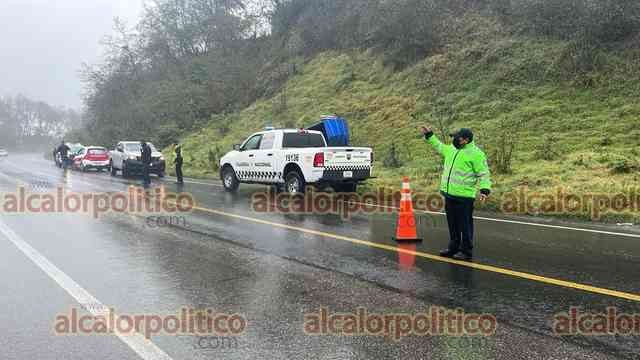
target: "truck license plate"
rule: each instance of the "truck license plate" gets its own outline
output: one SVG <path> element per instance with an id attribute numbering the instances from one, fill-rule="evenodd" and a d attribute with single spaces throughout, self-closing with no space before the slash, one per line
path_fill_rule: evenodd
<path id="1" fill-rule="evenodd" d="M 343 173 L 343 177 L 346 178 L 352 178 L 353 176 L 353 172 L 351 171 L 344 171 Z"/>

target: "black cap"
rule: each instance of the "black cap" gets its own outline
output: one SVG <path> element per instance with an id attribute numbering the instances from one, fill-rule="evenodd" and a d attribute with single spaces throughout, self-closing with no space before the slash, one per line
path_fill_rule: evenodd
<path id="1" fill-rule="evenodd" d="M 470 129 L 466 128 L 463 128 L 454 133 L 450 134 L 451 137 L 459 137 L 468 139 L 469 141 L 473 141 L 474 135 L 472 131 Z"/>

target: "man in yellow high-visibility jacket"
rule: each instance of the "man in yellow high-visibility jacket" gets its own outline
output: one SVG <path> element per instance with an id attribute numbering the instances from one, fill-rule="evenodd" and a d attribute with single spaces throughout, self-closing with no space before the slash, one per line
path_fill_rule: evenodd
<path id="1" fill-rule="evenodd" d="M 445 198 L 445 207 L 450 235 L 449 248 L 439 254 L 444 257 L 455 257 L 459 252 L 463 256 L 459 259 L 468 260 L 473 259 L 473 240 L 474 232 L 473 217 L 474 203 L 479 189 L 481 201 L 485 201 L 489 195 L 491 190 L 490 172 L 485 154 L 473 142 L 473 132 L 468 129 L 461 129 L 457 132 L 449 135 L 453 138 L 452 145 L 445 145 L 435 136 L 431 127 L 422 127 L 422 132 L 427 140 L 444 158 L 444 170 L 441 178 L 440 191 Z"/>

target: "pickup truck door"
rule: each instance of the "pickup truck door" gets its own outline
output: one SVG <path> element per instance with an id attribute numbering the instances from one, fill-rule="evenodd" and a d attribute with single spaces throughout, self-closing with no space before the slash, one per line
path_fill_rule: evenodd
<path id="1" fill-rule="evenodd" d="M 264 133 L 262 137 L 259 150 L 255 150 L 254 165 L 254 172 L 258 182 L 269 183 L 273 183 L 277 182 L 276 163 L 275 145 L 276 135 L 274 132 Z"/>
<path id="2" fill-rule="evenodd" d="M 119 142 L 116 146 L 114 151 L 112 155 L 112 164 L 115 165 L 115 168 L 120 169 L 122 169 L 123 156 L 124 152 L 123 144 Z"/>
<path id="3" fill-rule="evenodd" d="M 235 163 L 234 168 L 238 177 L 241 181 L 256 181 L 255 169 L 256 155 L 259 150 L 263 134 L 257 134 L 248 139 L 241 148 Z"/>

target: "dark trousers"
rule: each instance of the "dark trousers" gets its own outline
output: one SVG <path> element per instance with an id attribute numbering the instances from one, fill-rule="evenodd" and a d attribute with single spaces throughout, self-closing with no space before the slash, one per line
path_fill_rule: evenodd
<path id="1" fill-rule="evenodd" d="M 468 254 L 472 254 L 473 248 L 473 244 L 474 226 L 473 221 L 474 199 L 456 199 L 445 196 L 445 207 L 447 218 L 450 236 L 449 250 L 453 252 L 457 252 L 461 251 Z"/>
<path id="2" fill-rule="evenodd" d="M 143 183 L 145 188 L 149 187 L 149 186 L 151 182 L 149 171 L 149 164 L 144 164 L 143 167 L 142 172 L 143 170 Z"/>
<path id="3" fill-rule="evenodd" d="M 179 183 L 183 183 L 183 179 L 182 166 L 181 164 L 176 164 L 175 166 L 175 170 L 178 184 Z"/>

